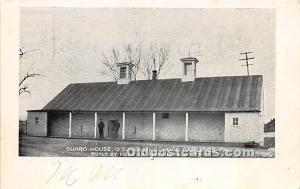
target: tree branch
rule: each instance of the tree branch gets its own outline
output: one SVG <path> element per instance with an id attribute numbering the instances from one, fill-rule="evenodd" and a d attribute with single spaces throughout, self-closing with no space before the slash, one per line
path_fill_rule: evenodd
<path id="1" fill-rule="evenodd" d="M 29 93 L 30 95 L 30 91 L 28 90 L 29 86 L 28 85 L 22 86 L 25 82 L 26 81 L 30 78 L 39 77 L 43 76 L 42 74 L 36 73 L 31 73 L 32 71 L 33 63 L 28 69 L 25 75 L 19 82 L 19 95 L 21 95 L 23 93 Z M 32 52 L 40 50 L 41 49 L 33 49 L 26 51 L 22 50 L 24 49 L 24 47 L 20 47 L 22 48 L 19 48 L 19 60 L 20 60 L 19 62 L 21 63 L 21 58 L 25 55 Z"/>
<path id="2" fill-rule="evenodd" d="M 37 51 L 41 49 L 34 49 L 26 51 L 23 51 L 21 47 L 19 50 L 19 59 L 21 59 L 24 55 L 34 51 Z"/>
<path id="3" fill-rule="evenodd" d="M 28 89 L 29 87 L 28 86 L 24 86 L 24 87 L 19 88 L 19 95 L 20 95 L 24 92 L 31 94 L 29 90 Z"/>
<path id="4" fill-rule="evenodd" d="M 31 73 L 26 73 L 26 74 L 23 78 L 19 83 L 19 87 L 28 79 L 32 77 L 43 76 L 40 74 L 35 74 L 37 73 L 29 74 Z"/>

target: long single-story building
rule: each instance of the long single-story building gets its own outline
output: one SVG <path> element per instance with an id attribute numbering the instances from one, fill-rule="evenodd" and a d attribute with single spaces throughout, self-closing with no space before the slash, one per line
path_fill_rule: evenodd
<path id="1" fill-rule="evenodd" d="M 184 77 L 175 79 L 156 79 L 155 71 L 152 80 L 132 80 L 132 70 L 133 64 L 127 62 L 118 64 L 119 78 L 117 82 L 74 83 L 69 85 L 45 106 L 40 110 L 28 110 L 28 126 L 27 131 L 28 135 L 43 136 L 93 138 L 99 138 L 98 125 L 100 118 L 105 123 L 104 138 L 112 138 L 111 123 L 117 119 L 121 126 L 118 133 L 119 139 L 134 140 L 185 141 L 214 142 L 247 142 L 252 141 L 262 144 L 264 136 L 263 111 L 263 79 L 262 75 L 240 76 L 206 77 L 196 78 L 196 71 L 198 59 L 191 57 L 181 59 Z"/>

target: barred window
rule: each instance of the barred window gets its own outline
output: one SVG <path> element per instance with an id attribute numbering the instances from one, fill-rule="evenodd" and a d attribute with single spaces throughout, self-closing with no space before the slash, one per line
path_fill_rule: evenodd
<path id="1" fill-rule="evenodd" d="M 234 126 L 238 125 L 238 118 L 234 117 L 236 118 L 233 118 L 233 125 L 236 125 Z"/>
<path id="2" fill-rule="evenodd" d="M 122 79 L 126 78 L 127 74 L 127 67 L 120 67 L 120 79 Z"/>

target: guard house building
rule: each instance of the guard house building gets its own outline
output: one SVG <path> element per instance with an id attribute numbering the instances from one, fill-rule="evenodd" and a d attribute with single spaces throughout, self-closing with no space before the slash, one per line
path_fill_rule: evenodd
<path id="1" fill-rule="evenodd" d="M 181 141 L 218 142 L 247 142 L 252 141 L 262 144 L 264 135 L 263 130 L 263 79 L 262 75 L 240 76 L 208 77 L 196 78 L 196 71 L 198 59 L 191 57 L 181 59 L 183 74 L 182 78 L 172 79 L 156 79 L 155 71 L 152 80 L 142 80 L 132 81 L 132 69 L 134 65 L 130 63 L 118 63 L 119 77 L 117 82 L 74 83 L 69 85 L 45 106 L 40 110 L 28 110 L 28 134 L 36 136 L 88 138 L 99 138 L 97 124 L 101 118 L 105 124 L 104 138 L 112 138 L 111 127 L 110 123 L 116 120 L 120 123 L 120 128 L 118 133 L 119 139 L 132 140 Z"/>

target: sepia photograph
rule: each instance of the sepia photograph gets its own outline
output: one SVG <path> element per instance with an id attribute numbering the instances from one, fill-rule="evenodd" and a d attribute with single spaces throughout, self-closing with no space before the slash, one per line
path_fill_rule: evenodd
<path id="1" fill-rule="evenodd" d="M 275 70 L 276 60 L 275 9 L 240 8 L 220 9 L 186 8 L 86 8 L 24 7 L 20 9 L 19 60 L 19 156 L 68 157 L 103 157 L 196 158 L 275 158 Z"/>

